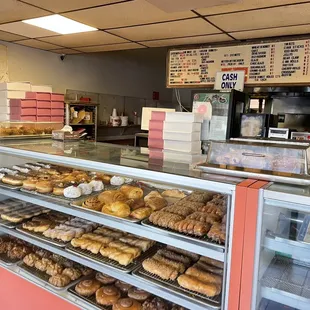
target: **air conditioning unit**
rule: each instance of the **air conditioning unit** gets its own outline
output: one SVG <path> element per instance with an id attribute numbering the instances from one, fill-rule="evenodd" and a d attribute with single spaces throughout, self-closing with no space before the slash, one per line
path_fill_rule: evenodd
<path id="1" fill-rule="evenodd" d="M 187 11 L 198 9 L 213 7 L 215 6 L 231 4 L 239 3 L 243 0 L 145 0 L 148 2 L 159 8 L 164 11 L 168 12 L 169 13 Z"/>

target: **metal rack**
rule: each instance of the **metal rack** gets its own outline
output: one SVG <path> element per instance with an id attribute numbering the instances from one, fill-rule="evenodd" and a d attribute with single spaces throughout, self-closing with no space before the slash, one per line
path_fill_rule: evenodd
<path id="1" fill-rule="evenodd" d="M 51 151 L 50 154 L 40 153 L 41 146 L 32 151 L 33 145 L 27 144 L 21 147 L 18 145 L 0 144 L 0 154 L 20 157 L 33 160 L 65 165 L 80 169 L 108 173 L 161 184 L 175 188 L 206 190 L 228 195 L 228 207 L 227 222 L 230 223 L 230 212 L 234 212 L 234 201 L 236 185 L 239 181 L 213 181 L 202 173 L 197 171 L 186 172 L 182 171 L 168 172 L 142 169 L 138 166 L 134 167 L 127 167 L 115 162 L 115 158 L 105 162 L 97 158 L 92 159 L 91 153 L 101 154 L 101 148 L 96 144 L 91 144 L 85 143 L 81 144 L 83 151 L 79 150 L 73 154 L 55 155 L 60 153 Z M 231 253 L 231 239 L 228 239 L 225 245 L 221 245 L 181 235 L 136 223 L 126 222 L 121 219 L 108 217 L 103 214 L 73 207 L 68 203 L 57 201 L 48 197 L 43 197 L 20 191 L 0 187 L 0 195 L 11 197 L 42 206 L 46 208 L 89 220 L 90 221 L 154 240 L 158 242 L 184 249 L 225 263 L 225 266 L 222 297 L 218 299 L 218 309 L 227 309 L 226 303 L 228 298 L 230 268 L 228 264 Z M 65 249 L 34 237 L 21 231 L 0 226 L 0 231 L 4 232 L 91 268 L 143 289 L 191 310 L 197 310 L 214 309 L 214 304 L 203 303 L 199 300 L 158 284 L 149 282 L 142 278 L 121 271 L 77 253 L 71 252 Z M 119 154 L 122 148 L 113 146 L 115 153 Z M 52 146 L 49 142 L 45 142 L 45 151 Z M 229 235 L 230 225 L 227 225 L 227 235 Z"/>

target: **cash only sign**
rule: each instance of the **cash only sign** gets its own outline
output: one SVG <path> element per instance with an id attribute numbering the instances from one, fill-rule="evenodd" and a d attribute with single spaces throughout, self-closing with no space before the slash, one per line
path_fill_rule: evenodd
<path id="1" fill-rule="evenodd" d="M 245 72 L 246 71 L 227 71 L 225 72 L 217 72 L 216 77 L 214 89 L 216 90 L 225 91 L 237 90 L 242 92 L 244 90 Z"/>

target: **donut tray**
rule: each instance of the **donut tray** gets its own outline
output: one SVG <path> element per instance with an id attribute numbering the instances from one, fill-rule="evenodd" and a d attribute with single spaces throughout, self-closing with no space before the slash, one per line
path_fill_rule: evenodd
<path id="1" fill-rule="evenodd" d="M 197 241 L 205 245 L 208 244 L 212 247 L 216 248 L 222 252 L 226 251 L 225 250 L 225 245 L 224 245 L 212 240 L 205 236 L 200 237 L 187 234 L 174 231 L 168 228 L 165 228 L 155 225 L 148 220 L 150 219 L 146 219 L 141 222 L 142 225 L 164 232 L 180 237 L 181 236 L 189 240 L 195 240 L 197 243 Z"/>
<path id="2" fill-rule="evenodd" d="M 8 257 L 5 253 L 1 253 L 0 256 L 0 263 L 2 263 L 8 266 L 10 266 L 14 265 L 20 261 L 20 259 L 12 259 Z"/>
<path id="3" fill-rule="evenodd" d="M 83 202 L 88 198 L 88 197 L 86 198 L 77 200 L 72 203 L 69 205 L 80 209 L 85 211 L 86 210 L 100 216 L 105 217 L 116 219 L 133 223 L 137 223 L 141 222 L 141 220 L 128 217 L 129 218 L 122 218 L 115 216 L 111 215 L 96 211 L 84 208 L 85 207 L 82 207 Z"/>
<path id="4" fill-rule="evenodd" d="M 89 303 L 94 308 L 100 310 L 112 310 L 112 307 L 103 306 L 99 305 L 96 301 L 96 297 L 94 293 L 92 296 L 88 297 L 83 296 L 79 294 L 75 291 L 75 285 L 72 285 L 72 286 L 68 288 L 68 292 L 76 298 L 80 299 L 81 301 Z"/>
<path id="5" fill-rule="evenodd" d="M 23 188 L 20 188 L 20 191 L 30 194 L 36 195 L 45 198 L 49 198 L 64 204 L 66 204 L 74 202 L 77 199 L 75 198 L 67 198 L 63 196 L 58 196 L 51 193 L 47 193 L 45 194 L 34 191 L 27 190 Z M 101 192 L 97 192 L 86 196 L 82 196 L 78 199 L 84 198 L 85 199 L 93 195 L 100 193 Z"/>
<path id="6" fill-rule="evenodd" d="M 155 253 L 158 249 L 158 245 L 153 245 L 150 249 L 143 253 L 130 264 L 126 266 L 121 265 L 115 261 L 101 255 L 100 253 L 96 254 L 91 253 L 90 251 L 84 250 L 80 248 L 74 248 L 70 243 L 66 248 L 66 250 L 75 254 L 82 257 L 85 257 L 95 262 L 114 269 L 121 271 L 125 273 L 129 273 L 136 269 L 142 261 Z"/>
<path id="7" fill-rule="evenodd" d="M 27 265 L 22 262 L 21 262 L 17 265 L 20 267 L 22 274 L 23 272 L 35 277 L 47 286 L 53 289 L 53 290 L 60 291 L 66 290 L 73 285 L 74 285 L 83 279 L 85 277 L 82 277 L 74 281 L 70 282 L 67 286 L 63 287 L 57 287 L 49 283 L 49 279 L 51 276 L 39 270 L 34 267 L 31 267 Z"/>
<path id="8" fill-rule="evenodd" d="M 21 188 L 21 186 L 16 186 L 8 184 L 1 182 L 0 183 L 0 187 L 4 188 L 5 189 L 16 190 L 20 190 Z"/>
<path id="9" fill-rule="evenodd" d="M 60 240 L 54 240 L 50 238 L 45 237 L 42 233 L 35 232 L 27 230 L 28 229 L 23 229 L 22 225 L 18 225 L 16 228 L 16 230 L 22 233 L 30 236 L 37 239 L 42 241 L 47 242 L 58 247 L 66 247 L 66 244 L 67 246 L 69 242 L 65 242 Z"/>
<path id="10" fill-rule="evenodd" d="M 163 280 L 158 276 L 144 270 L 142 266 L 133 271 L 132 275 L 136 277 L 157 285 L 163 287 L 161 288 L 167 289 L 182 296 L 182 295 L 193 300 L 193 301 L 202 303 L 202 304 L 214 309 L 221 309 L 221 294 L 217 296 L 213 297 L 209 297 L 205 295 L 186 289 L 182 287 L 178 284 L 177 280 L 174 281 L 170 280 Z"/>

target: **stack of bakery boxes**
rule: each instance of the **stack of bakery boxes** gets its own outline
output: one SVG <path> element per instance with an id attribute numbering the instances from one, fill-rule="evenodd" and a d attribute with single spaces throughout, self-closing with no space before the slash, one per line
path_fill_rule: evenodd
<path id="1" fill-rule="evenodd" d="M 201 145 L 201 128 L 204 116 L 196 113 L 178 112 L 161 112 L 153 111 L 149 125 L 149 136 L 148 140 L 149 154 L 150 159 L 164 160 L 162 162 L 173 162 L 186 164 L 190 165 L 204 160 L 206 158 L 200 154 L 202 154 Z"/>
<path id="2" fill-rule="evenodd" d="M 44 85 L 31 85 L 30 83 L 18 82 L 13 82 L 9 83 L 0 83 L 0 121 L 16 121 L 47 122 L 57 122 L 64 123 L 64 94 L 52 93 L 52 87 Z"/>

